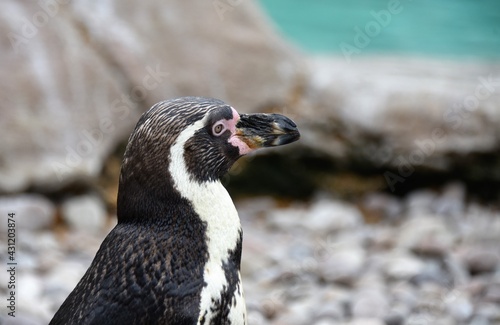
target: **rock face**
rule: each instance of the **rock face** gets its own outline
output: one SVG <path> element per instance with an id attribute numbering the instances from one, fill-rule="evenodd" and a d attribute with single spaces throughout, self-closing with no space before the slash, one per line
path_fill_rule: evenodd
<path id="1" fill-rule="evenodd" d="M 320 58 L 306 57 L 286 44 L 272 29 L 254 1 L 228 1 L 176 2 L 117 0 L 49 0 L 34 2 L 5 0 L 0 15 L 1 42 L 6 50 L 0 52 L 2 86 L 0 90 L 0 126 L 6 135 L 0 145 L 0 192 L 17 192 L 28 188 L 44 191 L 58 189 L 73 181 L 96 177 L 102 168 L 103 161 L 119 143 L 124 142 L 141 113 L 159 100 L 184 95 L 212 96 L 225 100 L 241 111 L 276 111 L 292 116 L 301 127 L 302 141 L 286 151 L 309 157 L 325 157 L 350 167 L 361 164 L 364 170 L 372 170 L 382 179 L 385 187 L 394 190 L 418 171 L 455 172 L 465 179 L 500 181 L 500 159 L 496 153 L 500 144 L 500 64 L 404 58 L 361 58 L 348 62 L 342 57 Z"/>
<path id="2" fill-rule="evenodd" d="M 391 191 L 416 171 L 429 169 L 439 171 L 463 170 L 463 177 L 474 179 L 491 179 L 500 180 L 498 150 L 500 140 L 500 63 L 452 62 L 425 59 L 371 57 L 347 63 L 343 58 L 313 58 L 308 60 L 310 73 L 308 96 L 303 104 L 306 109 L 298 108 L 294 112 L 302 125 L 303 134 L 302 145 L 322 152 L 329 156 L 348 161 L 361 161 L 371 169 L 391 169 L 391 174 L 384 174 Z"/>
<path id="3" fill-rule="evenodd" d="M 0 52 L 0 67 L 2 71 L 2 86 L 0 90 L 0 126 L 6 135 L 0 145 L 0 192 L 15 192 L 31 187 L 43 190 L 57 189 L 72 181 L 96 176 L 100 172 L 104 158 L 121 142 L 126 140 L 141 113 L 157 101 L 183 95 L 211 96 L 223 99 L 244 111 L 275 102 L 287 102 L 301 75 L 299 62 L 284 44 L 273 34 L 252 2 L 231 3 L 221 7 L 211 1 L 195 3 L 178 1 L 168 4 L 153 0 L 141 1 L 78 1 L 56 0 L 33 2 L 8 0 L 3 2 L 0 17 L 1 42 L 5 50 Z"/>

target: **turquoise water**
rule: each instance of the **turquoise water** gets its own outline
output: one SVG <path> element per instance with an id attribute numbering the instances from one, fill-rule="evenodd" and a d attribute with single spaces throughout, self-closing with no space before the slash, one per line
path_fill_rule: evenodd
<path id="1" fill-rule="evenodd" d="M 261 4 L 284 35 L 304 50 L 315 53 L 333 53 L 340 54 L 351 51 L 352 56 L 378 53 L 419 55 L 428 56 L 443 56 L 453 58 L 466 58 L 500 59 L 500 0 L 342 0 L 260 0 Z M 379 22 L 375 19 L 373 12 L 380 13 L 381 9 L 383 13 Z M 359 36 L 363 32 L 365 36 Z"/>

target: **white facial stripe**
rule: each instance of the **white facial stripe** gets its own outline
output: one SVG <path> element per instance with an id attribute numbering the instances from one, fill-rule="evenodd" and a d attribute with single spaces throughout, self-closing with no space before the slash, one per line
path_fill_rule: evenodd
<path id="1" fill-rule="evenodd" d="M 208 252 L 209 258 L 204 268 L 204 280 L 208 285 L 202 289 L 200 307 L 200 311 L 208 310 L 205 320 L 208 324 L 213 315 L 210 309 L 212 299 L 220 299 L 223 287 L 228 285 L 222 265 L 222 263 L 228 260 L 230 250 L 234 250 L 237 244 L 241 227 L 237 211 L 228 193 L 219 181 L 211 181 L 200 183 L 190 178 L 184 159 L 184 144 L 206 123 L 205 119 L 196 122 L 183 130 L 170 150 L 170 160 L 169 170 L 176 188 L 184 198 L 192 202 L 194 210 L 207 225 Z"/>

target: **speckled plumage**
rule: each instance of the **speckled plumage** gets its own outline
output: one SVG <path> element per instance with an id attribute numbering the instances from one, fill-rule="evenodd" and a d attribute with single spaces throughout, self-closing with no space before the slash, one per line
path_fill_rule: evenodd
<path id="1" fill-rule="evenodd" d="M 298 140 L 298 133 L 293 122 L 279 115 L 261 115 L 258 128 L 247 130 L 234 127 L 240 124 L 240 116 L 231 107 L 219 100 L 194 97 L 186 97 L 158 103 L 142 116 L 130 138 L 122 165 L 118 197 L 118 224 L 107 236 L 86 273 L 51 321 L 50 325 L 65 324 L 244 324 L 246 316 L 239 271 L 242 245 L 242 233 L 236 209 L 219 180 L 241 155 L 241 149 L 259 145 L 278 145 Z M 218 122 L 229 128 L 218 135 L 214 134 L 214 126 Z M 275 140 L 291 134 L 293 139 L 281 143 Z M 269 138 L 273 144 L 261 142 L 263 136 Z"/>

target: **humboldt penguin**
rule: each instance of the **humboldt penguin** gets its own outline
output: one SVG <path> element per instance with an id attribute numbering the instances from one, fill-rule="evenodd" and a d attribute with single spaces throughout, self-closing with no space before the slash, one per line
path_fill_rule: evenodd
<path id="1" fill-rule="evenodd" d="M 296 124 L 287 117 L 277 114 L 240 114 L 232 107 L 220 100 L 200 97 L 184 97 L 157 103 L 142 115 L 129 139 L 121 169 L 117 202 L 117 225 L 106 237 L 86 273 L 56 313 L 50 324 L 97 324 L 101 325 L 120 324 L 246 324 L 246 312 L 240 273 L 240 264 L 242 249 L 242 231 L 238 214 L 230 197 L 220 180 L 238 158 L 259 148 L 284 145 L 298 140 L 300 136 Z"/>

